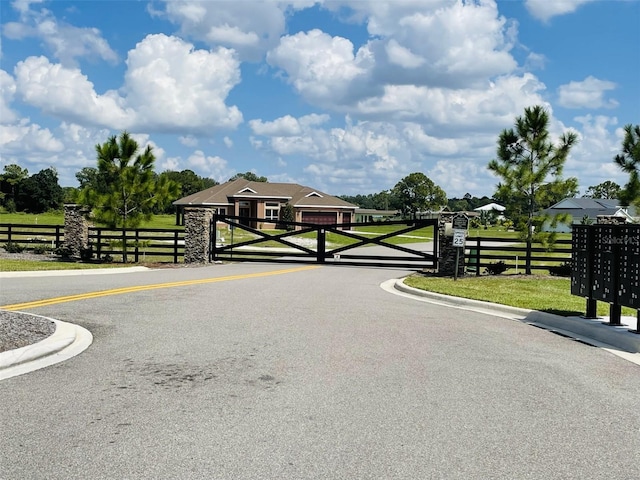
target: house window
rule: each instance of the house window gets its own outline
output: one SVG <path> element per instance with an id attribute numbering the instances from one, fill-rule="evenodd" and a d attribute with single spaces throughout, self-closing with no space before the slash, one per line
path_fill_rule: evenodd
<path id="1" fill-rule="evenodd" d="M 265 219 L 276 221 L 279 219 L 280 204 L 277 202 L 265 202 Z"/>
<path id="2" fill-rule="evenodd" d="M 220 215 L 226 215 L 226 208 L 224 207 L 222 207 L 217 209 L 217 213 Z"/>

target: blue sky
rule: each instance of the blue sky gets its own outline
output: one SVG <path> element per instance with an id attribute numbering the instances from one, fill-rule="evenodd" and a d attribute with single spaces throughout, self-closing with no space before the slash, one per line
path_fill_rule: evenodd
<path id="1" fill-rule="evenodd" d="M 143 145 L 154 146 L 157 171 L 189 169 L 222 182 L 238 172 L 252 171 L 274 182 L 296 182 L 333 194 L 367 194 L 389 189 L 410 172 L 423 171 L 451 197 L 493 195 L 498 180 L 487 171 L 487 163 L 494 157 L 497 137 L 528 105 L 543 104 L 552 115 L 551 132 L 554 139 L 571 128 L 581 137 L 566 164 L 564 176 L 577 176 L 582 191 L 609 179 L 623 185 L 627 180 L 611 160 L 620 149 L 623 125 L 640 123 L 640 1 L 587 0 L 467 1 L 442 0 L 212 1 L 84 1 L 0 0 L 1 38 L 0 55 L 0 167 L 14 162 L 34 173 L 51 166 L 57 168 L 62 186 L 78 186 L 74 174 L 85 166 L 95 166 L 95 145 L 126 129 Z"/>

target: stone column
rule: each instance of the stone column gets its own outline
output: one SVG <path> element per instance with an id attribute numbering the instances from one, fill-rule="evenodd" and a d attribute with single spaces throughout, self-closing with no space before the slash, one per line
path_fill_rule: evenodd
<path id="1" fill-rule="evenodd" d="M 191 208 L 184 208 L 185 239 L 184 260 L 185 264 L 190 263 L 209 263 L 211 240 L 211 223 L 213 216 L 213 209 L 209 208 L 199 208 L 195 207 Z"/>
<path id="2" fill-rule="evenodd" d="M 88 248 L 89 242 L 89 238 L 88 223 L 84 215 L 88 212 L 83 206 L 75 204 L 64 204 L 64 246 L 70 249 L 72 258 L 81 258 L 82 251 Z"/>
<path id="3" fill-rule="evenodd" d="M 451 230 L 451 223 L 454 216 L 459 213 L 454 212 L 442 212 L 438 219 L 438 274 L 441 276 L 449 276 L 454 277 L 455 269 L 456 255 L 458 248 L 453 246 L 453 235 L 452 231 L 447 232 L 447 224 Z M 465 258 L 464 249 L 460 248 L 459 254 L 458 275 L 459 277 L 464 275 L 464 268 Z"/>

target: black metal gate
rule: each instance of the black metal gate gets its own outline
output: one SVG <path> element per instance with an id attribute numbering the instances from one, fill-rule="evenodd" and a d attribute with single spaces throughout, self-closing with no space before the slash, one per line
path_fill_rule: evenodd
<path id="1" fill-rule="evenodd" d="M 416 268 L 435 268 L 437 264 L 437 219 L 420 219 L 416 220 L 333 224 L 325 225 L 301 222 L 276 221 L 276 230 L 256 228 L 264 224 L 274 224 L 270 219 L 220 215 L 215 214 L 211 223 L 210 261 L 237 261 L 335 264 L 355 266 Z"/>

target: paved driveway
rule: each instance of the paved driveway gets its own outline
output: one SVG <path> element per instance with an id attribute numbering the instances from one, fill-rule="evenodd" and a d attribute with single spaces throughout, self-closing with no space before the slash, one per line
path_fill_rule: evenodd
<path id="1" fill-rule="evenodd" d="M 283 270 L 288 266 L 241 264 L 114 275 L 2 279 L 2 304 L 143 285 L 157 285 L 156 289 L 132 291 L 33 308 L 31 312 L 82 325 L 94 334 L 94 343 L 84 353 L 64 363 L 0 382 L 0 479 L 12 479 L 489 479 L 640 479 L 640 368 L 611 354 L 512 320 L 424 303 L 384 292 L 379 286 L 384 280 L 405 275 L 404 271 L 328 266 L 272 275 L 252 275 Z M 169 282 L 183 282 L 173 287 L 160 285 Z"/>

